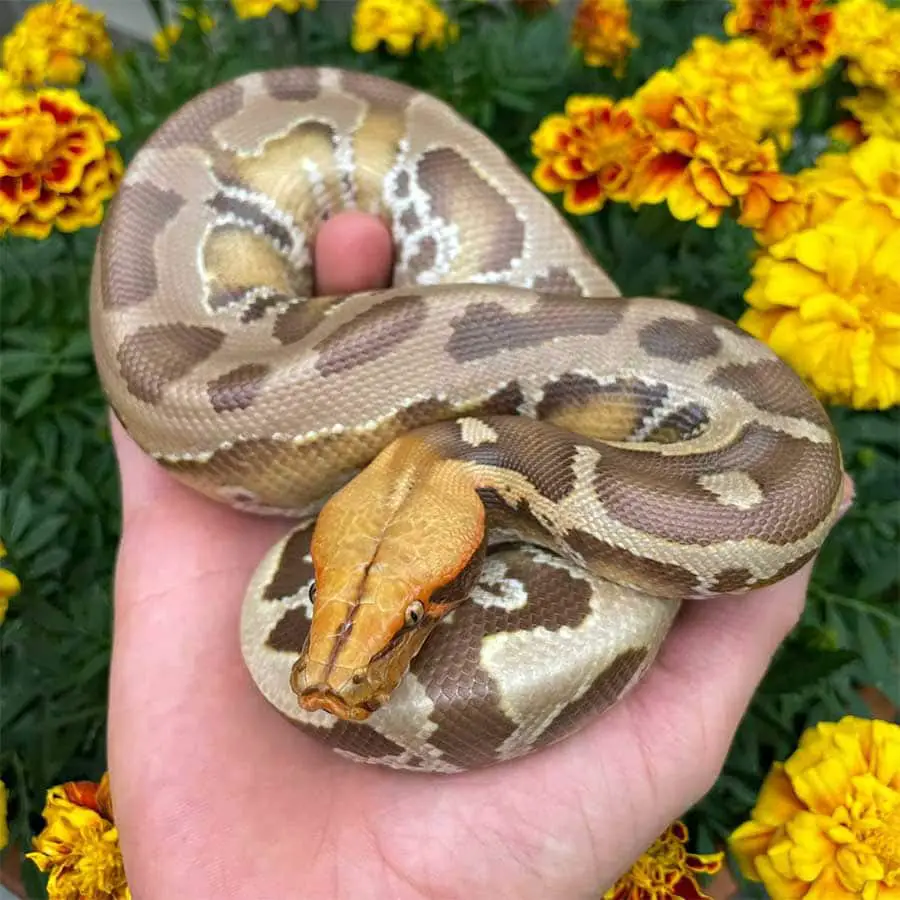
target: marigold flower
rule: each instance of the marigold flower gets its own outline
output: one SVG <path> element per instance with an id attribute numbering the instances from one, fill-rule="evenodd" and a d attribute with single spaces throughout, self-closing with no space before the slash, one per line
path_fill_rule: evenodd
<path id="1" fill-rule="evenodd" d="M 153 36 L 152 41 L 159 57 L 163 60 L 169 60 L 171 49 L 180 38 L 184 27 L 182 22 L 171 22 Z M 179 8 L 179 18 L 186 21 L 197 21 L 202 33 L 209 33 L 215 27 L 215 20 L 207 11 L 201 10 L 197 13 L 193 7 L 183 6 Z"/>
<path id="2" fill-rule="evenodd" d="M 276 7 L 285 13 L 292 14 L 298 12 L 301 6 L 314 11 L 318 6 L 318 0 L 231 0 L 234 9 L 239 18 L 244 19 L 265 17 Z"/>
<path id="3" fill-rule="evenodd" d="M 563 207 L 572 214 L 583 215 L 599 211 L 608 200 L 625 201 L 633 166 L 641 151 L 641 138 L 627 102 L 616 102 L 607 97 L 575 95 L 568 98 L 564 113 L 547 116 L 531 137 L 533 153 L 539 161 L 533 171 L 533 179 L 539 188 L 548 193 L 563 193 Z"/>
<path id="4" fill-rule="evenodd" d="M 900 91 L 896 90 L 885 91 L 880 89 L 862 87 L 856 97 L 843 98 L 839 104 L 849 111 L 857 122 L 861 136 L 882 136 L 900 141 Z"/>
<path id="5" fill-rule="evenodd" d="M 738 322 L 744 329 L 770 346 L 802 376 L 823 401 L 864 409 L 886 409 L 900 402 L 900 311 L 896 302 L 900 292 L 900 274 L 895 263 L 900 253 L 900 225 L 885 206 L 858 199 L 845 201 L 822 220 L 771 245 L 756 261 L 751 271 L 753 282 L 744 297 L 750 307 Z"/>
<path id="6" fill-rule="evenodd" d="M 679 220 L 696 220 L 702 227 L 715 227 L 724 212 L 737 200 L 745 216 L 756 220 L 771 203 L 788 199 L 793 191 L 790 180 L 779 172 L 776 147 L 772 140 L 757 141 L 757 129 L 727 104 L 710 101 L 706 91 L 689 88 L 670 71 L 661 70 L 635 94 L 635 116 L 648 133 L 654 147 L 640 162 L 630 184 L 630 200 L 634 206 L 666 202 L 672 215 Z"/>
<path id="7" fill-rule="evenodd" d="M 585 64 L 592 67 L 609 67 L 618 79 L 624 74 L 627 57 L 631 50 L 639 46 L 639 39 L 630 31 L 630 9 L 627 0 L 582 0 L 573 17 L 571 32 L 571 43 L 581 51 Z"/>
<path id="8" fill-rule="evenodd" d="M 3 65 L 16 83 L 28 86 L 37 86 L 45 83 L 74 84 L 80 81 L 84 73 L 86 60 L 104 63 L 112 56 L 112 46 L 105 28 L 105 15 L 94 13 L 72 0 L 53 0 L 30 7 L 3 43 Z"/>
<path id="9" fill-rule="evenodd" d="M 43 813 L 46 826 L 33 840 L 34 851 L 25 855 L 43 872 L 50 872 L 47 888 L 49 900 L 130 900 L 131 893 L 128 887 L 118 840 L 118 832 L 114 822 L 109 786 L 109 775 L 105 772 L 99 784 L 91 782 L 70 782 L 50 788 Z"/>
<path id="10" fill-rule="evenodd" d="M 21 584 L 17 576 L 11 571 L 4 567 L 0 567 L 0 623 L 4 622 L 8 609 L 9 600 L 21 591 Z M 4 543 L 0 540 L 0 560 L 6 557 L 7 551 Z"/>
<path id="11" fill-rule="evenodd" d="M 724 105 L 740 114 L 746 121 L 757 129 L 760 137 L 774 136 L 781 147 L 790 147 L 792 131 L 800 120 L 800 104 L 790 65 L 785 59 L 773 59 L 759 43 L 749 39 L 737 39 L 721 42 L 707 36 L 699 36 L 694 41 L 690 51 L 677 60 L 672 72 L 689 89 L 706 93 L 711 103 Z"/>
<path id="12" fill-rule="evenodd" d="M 604 893 L 603 900 L 675 900 L 680 897 L 686 900 L 710 900 L 709 896 L 700 890 L 694 873 L 714 874 L 722 868 L 723 853 L 701 855 L 687 852 L 688 829 L 681 821 L 675 821 L 651 846 L 616 884 Z"/>
<path id="13" fill-rule="evenodd" d="M 361 53 L 373 51 L 382 41 L 391 53 L 404 56 L 411 51 L 414 43 L 420 50 L 434 46 L 442 48 L 448 40 L 455 40 L 458 35 L 458 25 L 450 22 L 442 9 L 431 0 L 359 0 L 354 13 L 351 43 L 354 50 Z"/>
<path id="14" fill-rule="evenodd" d="M 784 763 L 775 763 L 765 781 L 750 819 L 731 834 L 730 843 L 745 877 L 761 882 L 772 899 L 818 897 L 830 900 L 890 900 L 900 892 L 900 725 L 848 716 L 836 723 L 821 723 L 803 733 L 797 751 Z"/>
<path id="15" fill-rule="evenodd" d="M 783 58 L 790 63 L 798 87 L 807 88 L 819 82 L 825 71 L 837 58 L 836 30 L 833 11 L 824 0 L 732 0 L 733 9 L 726 15 L 724 22 L 725 33 L 732 37 L 743 35 L 754 38 L 776 59 Z"/>
<path id="16" fill-rule="evenodd" d="M 0 237 L 7 232 L 37 238 L 45 238 L 54 227 L 69 232 L 99 223 L 104 215 L 103 203 L 117 190 L 124 168 L 119 152 L 106 145 L 120 137 L 118 129 L 108 121 L 101 111 L 87 104 L 71 89 L 45 89 L 35 94 L 7 97 L 0 101 Z"/>
<path id="17" fill-rule="evenodd" d="M 900 89 L 900 10 L 886 6 L 881 0 L 842 0 L 835 8 L 836 26 L 840 52 L 847 60 L 847 75 L 854 84 L 861 87 L 876 87 L 887 91 Z"/>

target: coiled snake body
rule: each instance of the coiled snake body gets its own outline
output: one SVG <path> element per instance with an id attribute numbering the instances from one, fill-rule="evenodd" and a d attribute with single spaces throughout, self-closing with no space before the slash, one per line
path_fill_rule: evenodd
<path id="1" fill-rule="evenodd" d="M 92 327 L 97 367 L 112 407 L 133 438 L 164 467 L 204 494 L 250 512 L 297 516 L 301 523 L 262 560 L 245 595 L 241 639 L 244 658 L 261 692 L 284 715 L 349 758 L 403 768 L 450 773 L 511 759 L 564 738 L 625 694 L 648 668 L 681 603 L 743 591 L 781 579 L 814 556 L 835 519 L 841 497 L 841 457 L 828 417 L 800 380 L 763 345 L 723 318 L 672 300 L 623 297 L 549 202 L 492 142 L 440 101 L 388 80 L 331 69 L 294 69 L 251 74 L 201 94 L 165 122 L 133 159 L 101 232 L 92 282 Z M 391 288 L 343 297 L 313 297 L 312 242 L 320 221 L 347 208 L 381 215 L 394 237 L 395 263 Z"/>

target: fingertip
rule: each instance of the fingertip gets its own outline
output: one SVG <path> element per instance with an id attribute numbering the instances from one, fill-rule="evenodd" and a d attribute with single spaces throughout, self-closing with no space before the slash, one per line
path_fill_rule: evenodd
<path id="1" fill-rule="evenodd" d="M 393 260 L 393 246 L 391 234 L 384 222 L 374 215 L 352 211 L 337 214 L 322 225 L 316 238 L 315 249 L 316 293 L 322 295 L 341 294 L 387 287 L 390 283 Z"/>

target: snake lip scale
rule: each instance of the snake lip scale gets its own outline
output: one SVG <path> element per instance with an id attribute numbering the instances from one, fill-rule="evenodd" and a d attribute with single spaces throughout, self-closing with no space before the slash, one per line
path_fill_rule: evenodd
<path id="1" fill-rule="evenodd" d="M 725 319 L 682 301 L 623 296 L 554 206 L 489 138 L 436 98 L 379 77 L 331 68 L 293 68 L 252 73 L 199 94 L 164 122 L 133 158 L 100 232 L 91 282 L 91 327 L 96 364 L 110 406 L 136 442 L 174 476 L 208 497 L 253 514 L 294 516 L 297 525 L 264 555 L 249 580 L 241 614 L 240 649 L 253 680 L 275 711 L 349 760 L 407 770 L 452 773 L 498 764 L 550 746 L 578 731 L 627 694 L 650 667 L 682 603 L 707 602 L 779 581 L 814 557 L 835 521 L 841 500 L 842 459 L 829 417 L 798 376 L 768 348 Z M 351 208 L 378 215 L 390 230 L 395 253 L 391 287 L 343 296 L 315 297 L 311 247 L 321 221 Z"/>

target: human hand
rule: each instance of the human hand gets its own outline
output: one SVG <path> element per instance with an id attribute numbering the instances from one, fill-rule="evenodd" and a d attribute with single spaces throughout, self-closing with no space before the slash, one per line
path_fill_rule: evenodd
<path id="1" fill-rule="evenodd" d="M 661 832 L 709 789 L 720 769 L 737 726 L 776 648 L 801 615 L 811 566 L 779 584 L 742 597 L 687 603 L 646 678 L 620 703 L 579 733 L 541 753 L 496 767 L 453 776 L 404 773 L 347 762 L 283 720 L 260 695 L 244 666 L 238 640 L 241 601 L 248 578 L 267 548 L 286 532 L 291 524 L 238 513 L 195 493 L 158 468 L 116 425 L 114 432 L 123 485 L 123 534 L 118 561 L 109 714 L 109 764 L 120 843 L 133 896 L 145 900 L 301 897 L 313 900 L 447 898 L 576 898 L 600 896 Z M 391 248 L 387 233 L 377 221 L 356 214 L 336 218 L 324 228 L 315 250 L 320 294 L 381 287 L 389 276 Z"/>

